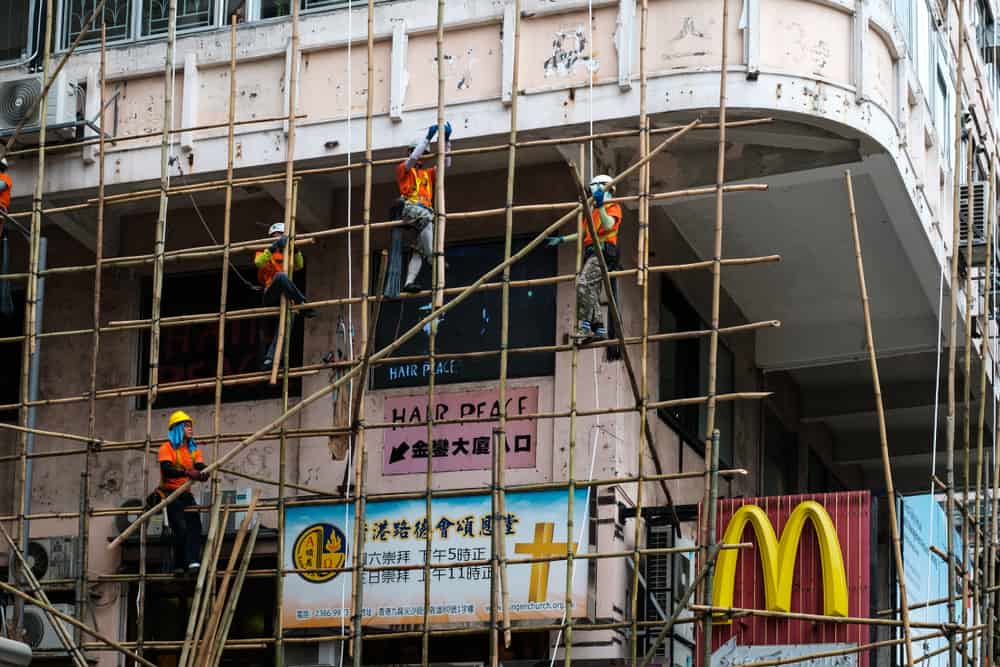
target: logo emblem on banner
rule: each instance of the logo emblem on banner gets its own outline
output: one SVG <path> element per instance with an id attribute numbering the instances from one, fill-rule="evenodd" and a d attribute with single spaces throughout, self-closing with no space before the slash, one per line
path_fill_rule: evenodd
<path id="1" fill-rule="evenodd" d="M 297 573 L 305 580 L 311 583 L 324 583 L 334 579 L 341 573 L 335 570 L 343 567 L 346 559 L 345 549 L 347 541 L 343 532 L 336 526 L 325 523 L 319 523 L 310 526 L 302 531 L 295 540 L 293 551 L 293 562 L 296 569 L 310 569 L 314 571 Z"/>
<path id="2" fill-rule="evenodd" d="M 723 544 L 739 544 L 747 523 L 751 526 L 755 535 L 762 565 L 766 610 L 788 612 L 791 606 L 793 576 L 800 539 L 807 520 L 813 524 L 818 540 L 823 585 L 824 613 L 829 616 L 846 617 L 848 613 L 848 595 L 844 562 L 836 529 L 830 516 L 822 505 L 812 500 L 800 503 L 789 516 L 779 540 L 772 524 L 763 509 L 756 505 L 744 505 L 733 514 L 722 539 Z M 717 559 L 717 570 L 713 588 L 713 603 L 715 607 L 732 608 L 735 586 L 736 568 L 739 550 L 727 549 L 721 551 Z"/>

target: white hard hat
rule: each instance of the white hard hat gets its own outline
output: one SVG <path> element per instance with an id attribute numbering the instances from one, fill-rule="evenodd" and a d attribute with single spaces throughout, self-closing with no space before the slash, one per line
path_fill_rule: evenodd
<path id="1" fill-rule="evenodd" d="M 608 175 L 604 174 L 600 174 L 593 177 L 590 184 L 592 186 L 597 185 L 606 186 L 611 183 L 612 183 L 613 179 Z"/>
<path id="2" fill-rule="evenodd" d="M 285 233 L 285 226 L 283 222 L 276 222 L 270 226 L 268 232 L 268 236 L 275 233 Z"/>
<path id="3" fill-rule="evenodd" d="M 1 166 L 5 169 L 7 169 L 9 165 L 8 164 L 7 160 L 5 157 L 1 157 L 3 158 L 0 158 L 0 166 Z"/>

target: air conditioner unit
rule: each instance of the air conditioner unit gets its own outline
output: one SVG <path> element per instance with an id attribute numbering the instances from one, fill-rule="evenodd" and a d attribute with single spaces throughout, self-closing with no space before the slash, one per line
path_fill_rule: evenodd
<path id="1" fill-rule="evenodd" d="M 49 538 L 34 538 L 29 541 L 26 556 L 28 562 L 32 572 L 39 581 L 72 579 L 76 578 L 77 542 L 76 537 L 51 537 Z"/>
<path id="2" fill-rule="evenodd" d="M 25 605 L 22 625 L 26 633 L 25 642 L 32 650 L 64 649 L 55 631 L 49 616 L 44 611 L 32 605 Z M 75 611 L 73 604 L 52 604 L 57 611 L 72 617 Z M 60 621 L 68 636 L 72 639 L 74 630 L 72 626 L 64 621 Z M 15 609 L 11 606 L 5 609 L 7 618 L 11 618 Z"/>
<path id="3" fill-rule="evenodd" d="M 241 489 L 223 489 L 221 492 L 223 505 L 229 504 L 248 505 L 251 499 L 252 489 L 248 488 Z M 243 520 L 245 512 L 230 512 L 229 516 L 227 520 L 225 530 L 230 533 L 237 531 Z M 205 488 L 202 494 L 202 505 L 209 507 L 212 503 L 211 489 Z M 207 534 L 209 526 L 209 515 L 203 512 L 203 521 L 202 523 L 203 533 Z"/>
<path id="4" fill-rule="evenodd" d="M 25 143 L 30 143 L 34 134 L 36 142 L 41 123 L 41 106 L 38 102 L 43 88 L 43 82 L 41 74 L 29 77 L 0 81 L 0 134 L 10 134 L 21 121 L 26 118 L 20 138 Z M 76 133 L 77 111 L 76 87 L 69 83 L 64 72 L 60 72 L 49 89 L 47 111 L 47 138 L 64 139 L 74 138 Z"/>
<path id="5" fill-rule="evenodd" d="M 977 181 L 960 187 L 959 214 L 960 232 L 960 258 L 964 263 L 966 255 L 966 249 L 971 231 L 973 248 L 972 259 L 972 266 L 984 266 L 986 258 L 986 220 L 988 212 L 988 182 Z"/>

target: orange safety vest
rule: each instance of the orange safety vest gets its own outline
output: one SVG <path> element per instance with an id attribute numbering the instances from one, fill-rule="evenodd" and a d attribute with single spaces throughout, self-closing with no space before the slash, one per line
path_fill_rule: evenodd
<path id="1" fill-rule="evenodd" d="M 12 179 L 9 174 L 3 172 L 0 176 L 0 180 L 6 183 L 7 187 L 0 194 L 0 210 L 7 211 L 9 210 L 11 199 L 12 183 Z"/>
<path id="2" fill-rule="evenodd" d="M 407 169 L 404 162 L 397 165 L 397 180 L 400 193 L 407 201 L 421 205 L 429 209 L 433 209 L 433 202 L 436 170 L 436 166 L 426 169 L 415 167 Z"/>
<path id="3" fill-rule="evenodd" d="M 199 447 L 192 454 L 187 446 L 182 446 L 175 449 L 170 442 L 166 440 L 159 449 L 158 456 L 158 462 L 171 462 L 187 470 L 193 469 L 196 463 L 203 463 L 203 456 Z M 160 487 L 165 490 L 172 491 L 180 487 L 187 481 L 187 477 L 166 478 L 161 475 Z"/>
<path id="4" fill-rule="evenodd" d="M 602 225 L 600 213 L 597 209 L 593 210 L 592 215 L 594 226 L 597 231 L 599 239 L 604 242 L 617 246 L 618 242 L 618 235 L 622 220 L 622 211 L 620 205 L 614 202 L 609 202 L 604 207 L 605 212 L 614 219 L 614 225 L 609 229 L 604 229 Z M 589 229 L 584 222 L 582 231 L 584 235 L 584 247 L 589 246 L 593 244 Z"/>
<path id="5" fill-rule="evenodd" d="M 280 272 L 284 271 L 283 258 L 283 252 L 280 250 L 271 253 L 270 260 L 258 269 L 258 281 L 267 289 L 270 285 L 275 275 Z M 264 252 L 257 252 L 254 258 L 260 257 Z"/>

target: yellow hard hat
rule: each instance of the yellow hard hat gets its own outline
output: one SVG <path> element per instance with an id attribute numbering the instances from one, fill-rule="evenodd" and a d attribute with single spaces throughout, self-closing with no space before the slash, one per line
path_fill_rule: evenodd
<path id="1" fill-rule="evenodd" d="M 168 430 L 178 423 L 187 422 L 192 422 L 193 425 L 193 420 L 188 414 L 183 411 L 178 410 L 172 413 L 168 421 Z"/>

